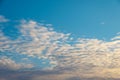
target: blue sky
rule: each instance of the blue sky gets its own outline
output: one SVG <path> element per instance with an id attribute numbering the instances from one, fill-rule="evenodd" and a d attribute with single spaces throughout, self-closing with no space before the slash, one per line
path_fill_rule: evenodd
<path id="1" fill-rule="evenodd" d="M 103 39 L 104 38 L 108 39 L 112 37 L 118 32 L 119 32 L 120 18 L 120 1 L 118 0 L 74 0 L 58 0 L 60 1 L 52 0 L 35 0 L 37 1 L 31 0 L 20 0 L 22 1 L 15 0 L 9 1 L 11 0 L 3 0 L 0 7 L 0 14 L 3 15 L 4 15 L 9 18 L 14 20 L 19 19 L 33 19 L 40 22 L 48 23 L 52 24 L 55 30 L 64 32 L 71 33 L 75 36 L 77 36 L 84 37 L 84 36 Z"/>
<path id="2" fill-rule="evenodd" d="M 115 79 L 120 79 L 120 54 L 119 56 L 120 48 L 120 0 L 0 0 L 0 80 L 14 80 L 12 79 L 18 80 L 22 80 L 26 79 L 33 80 L 59 80 L 58 77 L 62 80 L 72 80 L 77 79 L 84 80 L 84 79 L 88 80 L 95 79 L 100 80 L 104 78 L 109 80 L 110 79 L 114 80 Z M 5 77 L 7 73 L 10 77 Z M 5 71 L 4 75 L 2 71 Z"/>

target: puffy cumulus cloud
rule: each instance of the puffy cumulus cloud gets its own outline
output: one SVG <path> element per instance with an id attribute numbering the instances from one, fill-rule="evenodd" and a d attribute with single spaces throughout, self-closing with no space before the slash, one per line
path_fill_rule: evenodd
<path id="1" fill-rule="evenodd" d="M 39 58 L 41 59 L 42 58 L 47 59 L 51 62 L 50 63 L 52 66 L 53 67 L 49 69 L 58 70 L 64 70 L 65 72 L 69 71 L 73 76 L 73 71 L 80 75 L 84 76 L 98 76 L 98 77 L 106 75 L 107 77 L 108 75 L 104 73 L 107 73 L 108 71 L 111 73 L 109 75 L 113 73 L 113 71 L 117 71 L 119 69 L 120 65 L 119 60 L 120 62 L 120 53 L 119 55 L 120 49 L 120 42 L 119 35 L 118 35 L 111 39 L 111 41 L 106 41 L 97 39 L 79 38 L 76 40 L 74 40 L 74 44 L 73 44 L 71 39 L 70 34 L 66 34 L 58 32 L 51 28 L 46 28 L 48 27 L 44 26 L 37 22 L 30 20 L 31 21 L 22 20 L 20 25 L 18 25 L 18 28 L 20 28 L 21 35 L 15 40 L 12 40 L 5 36 L 1 30 L 0 35 L 0 51 L 3 52 L 7 51 L 11 52 L 15 52 L 20 54 L 24 54 L 28 56 Z M 120 77 L 119 73 L 118 71 L 118 76 L 115 77 Z M 110 70 L 114 70 L 110 72 L 109 70 Z"/>
<path id="2" fill-rule="evenodd" d="M 31 64 L 27 64 L 21 63 L 17 63 L 13 60 L 5 56 L 4 56 L 0 58 L 0 68 L 3 69 L 7 69 L 16 70 L 24 68 L 32 68 L 34 66 Z"/>
<path id="3" fill-rule="evenodd" d="M 9 20 L 4 17 L 5 16 L 0 15 L 0 22 L 8 22 Z"/>

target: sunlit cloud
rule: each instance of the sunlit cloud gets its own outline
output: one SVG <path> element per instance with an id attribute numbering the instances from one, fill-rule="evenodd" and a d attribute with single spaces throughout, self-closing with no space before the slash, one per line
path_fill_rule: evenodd
<path id="1" fill-rule="evenodd" d="M 2 58 L 1 56 L 0 63 L 0 69 L 6 69 L 17 70 L 23 68 L 32 68 L 34 66 L 31 64 L 27 64 L 21 63 L 17 63 L 13 60 L 12 60 L 9 58 L 5 56 L 3 56 Z"/>
<path id="2" fill-rule="evenodd" d="M 28 20 L 22 20 L 18 26 L 18 27 L 20 30 L 21 34 L 17 39 L 13 40 L 12 40 L 5 35 L 4 36 L 4 32 L 0 31 L 0 51 L 2 52 L 6 52 L 6 51 L 23 55 L 23 54 L 29 56 L 27 57 L 31 57 L 41 59 L 45 59 L 49 60 L 51 66 L 45 66 L 47 67 L 43 70 L 53 70 L 63 71 L 64 73 L 64 75 L 58 75 L 60 78 L 64 76 L 67 80 L 67 77 L 69 72 L 69 76 L 73 77 L 75 76 L 71 76 L 75 73 L 79 74 L 78 77 L 84 76 L 91 77 L 103 77 L 105 76 L 109 78 L 109 75 L 112 75 L 113 78 L 119 78 L 120 74 L 118 71 L 116 76 L 112 74 L 119 70 L 120 65 L 119 60 L 120 62 L 120 54 L 119 56 L 120 48 L 120 36 L 118 35 L 114 37 L 109 41 L 99 40 L 101 39 L 83 38 L 77 38 L 76 40 L 70 39 L 72 38 L 70 34 L 71 33 L 66 34 L 61 32 L 58 32 L 51 28 L 46 27 L 45 25 L 41 25 L 41 24 L 35 21 L 31 20 L 27 21 Z M 1 58 L 0 61 L 0 65 L 3 66 L 9 67 L 11 69 L 32 68 L 33 66 L 32 64 L 28 64 L 25 66 L 22 65 L 25 63 L 17 63 L 9 58 Z M 43 79 L 44 77 L 39 76 L 32 79 L 36 80 Z M 30 58 L 25 58 L 22 60 L 27 60 Z M 50 24 L 46 26 L 53 26 Z M 108 72 L 109 72 L 109 74 L 105 74 Z M 58 77 L 55 79 L 57 80 Z M 73 43 L 74 41 L 74 45 Z"/>

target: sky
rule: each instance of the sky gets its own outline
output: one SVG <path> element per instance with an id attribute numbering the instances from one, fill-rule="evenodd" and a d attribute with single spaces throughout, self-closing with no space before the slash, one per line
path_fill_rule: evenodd
<path id="1" fill-rule="evenodd" d="M 120 0 L 0 0 L 0 80 L 58 80 L 120 80 L 120 62 L 119 64 L 120 58 L 120 30 Z"/>
<path id="2" fill-rule="evenodd" d="M 1 0 L 0 13 L 2 15 L 6 16 L 6 17 L 14 20 L 25 19 L 31 19 L 35 20 L 39 22 L 43 22 L 45 23 L 52 24 L 55 30 L 73 34 L 73 36 L 84 37 L 89 37 L 102 39 L 106 38 L 106 40 L 108 40 L 112 37 L 118 32 L 119 32 L 120 18 L 120 1 L 118 0 L 74 0 L 57 0 L 59 1 L 53 0 L 31 0 L 20 0 L 22 1 L 14 0 Z"/>

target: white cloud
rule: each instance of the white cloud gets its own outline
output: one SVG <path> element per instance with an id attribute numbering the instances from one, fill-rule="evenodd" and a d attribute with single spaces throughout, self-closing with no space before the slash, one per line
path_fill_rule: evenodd
<path id="1" fill-rule="evenodd" d="M 111 39 L 112 40 L 120 40 L 120 36 L 116 36 Z"/>
<path id="2" fill-rule="evenodd" d="M 9 20 L 4 17 L 5 16 L 0 15 L 0 22 L 8 22 Z"/>
<path id="3" fill-rule="evenodd" d="M 19 26 L 22 34 L 19 38 L 13 41 L 8 38 L 4 35 L 3 34 L 1 30 L 0 39 L 0 51 L 3 52 L 8 51 L 12 52 L 16 52 L 20 54 L 25 54 L 29 56 L 40 58 L 49 59 L 52 66 L 54 67 L 51 69 L 66 69 L 68 68 L 73 69 L 78 72 L 82 72 L 85 73 L 86 71 L 89 72 L 95 73 L 100 70 L 102 69 L 106 70 L 107 69 L 115 69 L 119 67 L 120 67 L 120 62 L 119 64 L 120 58 L 120 54 L 119 56 L 120 48 L 120 43 L 119 36 L 114 37 L 111 41 L 107 41 L 96 39 L 78 38 L 75 42 L 74 44 L 70 44 L 71 40 L 70 34 L 66 34 L 57 32 L 50 28 L 48 28 L 34 21 L 30 20 L 31 21 L 27 21 L 23 20 Z M 14 61 L 13 64 L 15 64 Z"/>
<path id="4" fill-rule="evenodd" d="M 18 63 L 17 63 L 13 60 L 7 57 L 4 56 L 0 58 L 0 68 L 5 69 L 10 69 L 15 70 L 27 68 L 32 68 L 34 66 L 32 64 Z"/>

